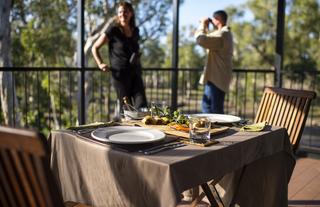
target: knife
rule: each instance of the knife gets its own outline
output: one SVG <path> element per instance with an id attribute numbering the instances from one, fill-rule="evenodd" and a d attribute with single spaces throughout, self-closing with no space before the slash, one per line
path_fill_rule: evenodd
<path id="1" fill-rule="evenodd" d="M 147 148 L 148 149 L 142 149 L 137 152 L 143 153 L 154 150 L 160 148 L 169 146 L 179 144 L 184 142 L 179 141 L 177 142 L 178 141 L 175 141 L 167 143 L 162 144 Z"/>
<path id="2" fill-rule="evenodd" d="M 186 144 L 182 143 L 178 143 L 170 145 L 160 147 L 152 150 L 145 151 L 143 152 L 145 155 L 149 155 L 163 151 L 167 150 L 181 147 L 186 146 Z"/>

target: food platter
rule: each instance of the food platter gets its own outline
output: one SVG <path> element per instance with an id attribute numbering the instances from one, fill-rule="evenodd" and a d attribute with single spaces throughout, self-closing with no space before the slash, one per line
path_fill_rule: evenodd
<path id="1" fill-rule="evenodd" d="M 145 128 L 156 129 L 161 131 L 165 133 L 165 134 L 177 136 L 183 138 L 185 138 L 189 139 L 189 133 L 185 131 L 177 130 L 173 127 L 168 125 L 147 125 L 143 123 L 140 121 L 134 121 L 129 123 L 132 123 L 130 124 L 138 125 Z M 224 126 L 220 126 L 222 127 L 215 127 L 210 130 L 211 137 L 212 136 L 213 136 L 221 133 L 226 131 L 231 127 Z"/>

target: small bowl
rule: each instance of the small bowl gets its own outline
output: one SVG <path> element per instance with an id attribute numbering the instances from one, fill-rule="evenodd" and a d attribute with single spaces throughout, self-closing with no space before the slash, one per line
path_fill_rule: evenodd
<path id="1" fill-rule="evenodd" d="M 131 120 L 129 119 L 139 120 L 143 119 L 145 116 L 150 115 L 150 112 L 148 111 L 132 111 L 124 110 L 124 114 L 125 118 Z"/>

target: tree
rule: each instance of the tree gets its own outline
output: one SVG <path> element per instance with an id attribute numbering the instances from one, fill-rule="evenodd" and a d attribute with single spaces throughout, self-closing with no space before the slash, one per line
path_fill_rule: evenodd
<path id="1" fill-rule="evenodd" d="M 14 100 L 17 104 L 17 99 L 15 95 L 15 88 L 13 84 L 13 77 L 12 72 L 4 71 L 0 71 L 0 93 L 1 103 L 4 121 L 6 125 L 13 126 L 17 123 L 18 125 L 20 117 L 18 112 L 14 120 L 13 116 L 14 110 L 13 106 Z M 10 37 L 10 23 L 9 19 L 10 15 L 10 11 L 12 4 L 11 0 L 1 1 L 0 4 L 0 67 L 8 67 L 12 66 L 9 52 L 11 48 L 10 47 L 11 42 Z"/>
<path id="2" fill-rule="evenodd" d="M 255 0 L 248 0 L 245 4 L 238 7 L 230 7 L 226 8 L 229 15 L 229 22 L 234 35 L 235 45 L 234 67 L 250 67 L 269 68 L 274 66 L 275 50 L 277 7 L 277 1 Z M 285 43 L 284 48 L 284 67 L 286 71 L 298 71 L 313 70 L 319 67 L 320 63 L 320 53 L 318 49 L 320 32 L 320 24 L 318 20 L 320 17 L 319 0 L 311 0 L 301 1 L 295 0 L 287 2 L 286 7 Z M 246 11 L 252 13 L 253 19 L 248 20 L 243 18 Z"/>
<path id="3" fill-rule="evenodd" d="M 75 41 L 72 34 L 76 24 L 73 9 L 76 1 L 71 0 L 54 2 L 45 0 L 41 1 L 32 1 L 16 0 L 12 6 L 11 13 L 11 36 L 12 46 L 8 53 L 12 58 L 12 66 L 17 67 L 25 66 L 38 67 L 51 67 L 72 66 L 73 62 L 73 56 L 75 48 Z M 47 83 L 57 82 L 58 79 L 48 80 L 51 76 L 41 73 L 38 78 L 38 73 L 22 73 L 26 76 L 24 77 L 18 72 L 15 76 L 16 80 L 15 85 L 20 86 L 20 92 L 23 87 L 28 88 L 30 94 L 30 89 L 37 87 L 38 91 L 36 102 L 41 102 L 42 106 L 38 105 L 41 109 L 37 111 L 33 110 L 29 110 L 25 115 L 25 125 L 37 121 L 34 119 L 43 119 L 45 124 L 49 120 L 47 116 L 41 116 L 44 111 L 50 113 L 52 109 L 55 112 L 61 102 L 55 98 L 60 91 L 55 87 L 50 88 L 50 97 L 46 90 L 50 87 Z M 28 77 L 30 79 L 37 79 L 42 83 L 34 82 L 30 82 L 27 86 L 23 85 L 23 78 Z M 24 101 L 28 107 L 34 105 L 29 99 L 29 97 L 25 96 L 18 101 Z M 58 127 L 57 119 L 55 119 L 56 127 Z M 57 116 L 53 113 L 53 118 Z M 65 90 L 69 90 L 66 86 Z M 55 73 L 59 75 L 60 72 Z M 18 102 L 15 103 L 17 107 Z"/>
<path id="4" fill-rule="evenodd" d="M 231 31 L 233 32 L 235 43 L 235 56 L 234 61 L 236 67 L 246 67 L 246 68 L 254 66 L 262 68 L 268 68 L 274 64 L 274 52 L 276 24 L 276 15 L 277 1 L 252 0 L 248 0 L 246 4 L 239 7 L 240 8 L 233 7 L 229 7 L 226 9 L 230 17 L 229 20 L 229 25 L 231 25 Z M 250 11 L 253 15 L 254 19 L 249 21 L 241 19 L 244 15 L 246 9 Z"/>
<path id="5" fill-rule="evenodd" d="M 288 14 L 286 18 L 285 59 L 284 65 L 286 70 L 295 71 L 316 70 L 316 68 L 320 66 L 320 53 L 319 49 L 320 37 L 320 2 L 316 0 L 306 0 L 304 1 L 293 1 L 288 3 Z"/>
<path id="6" fill-rule="evenodd" d="M 13 45 L 12 50 L 13 66 L 53 67 L 62 66 L 72 66 L 74 53 L 76 44 L 72 34 L 76 25 L 73 8 L 76 4 L 72 1 L 51 1 L 47 0 L 37 1 L 30 1 L 16 0 L 13 6 L 12 13 L 12 35 Z"/>

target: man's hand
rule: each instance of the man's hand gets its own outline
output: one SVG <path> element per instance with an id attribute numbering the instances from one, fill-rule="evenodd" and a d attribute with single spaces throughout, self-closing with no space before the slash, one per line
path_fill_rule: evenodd
<path id="1" fill-rule="evenodd" d="M 207 29 L 209 25 L 209 23 L 210 21 L 208 17 L 203 17 L 200 21 L 201 25 L 202 23 Z"/>

